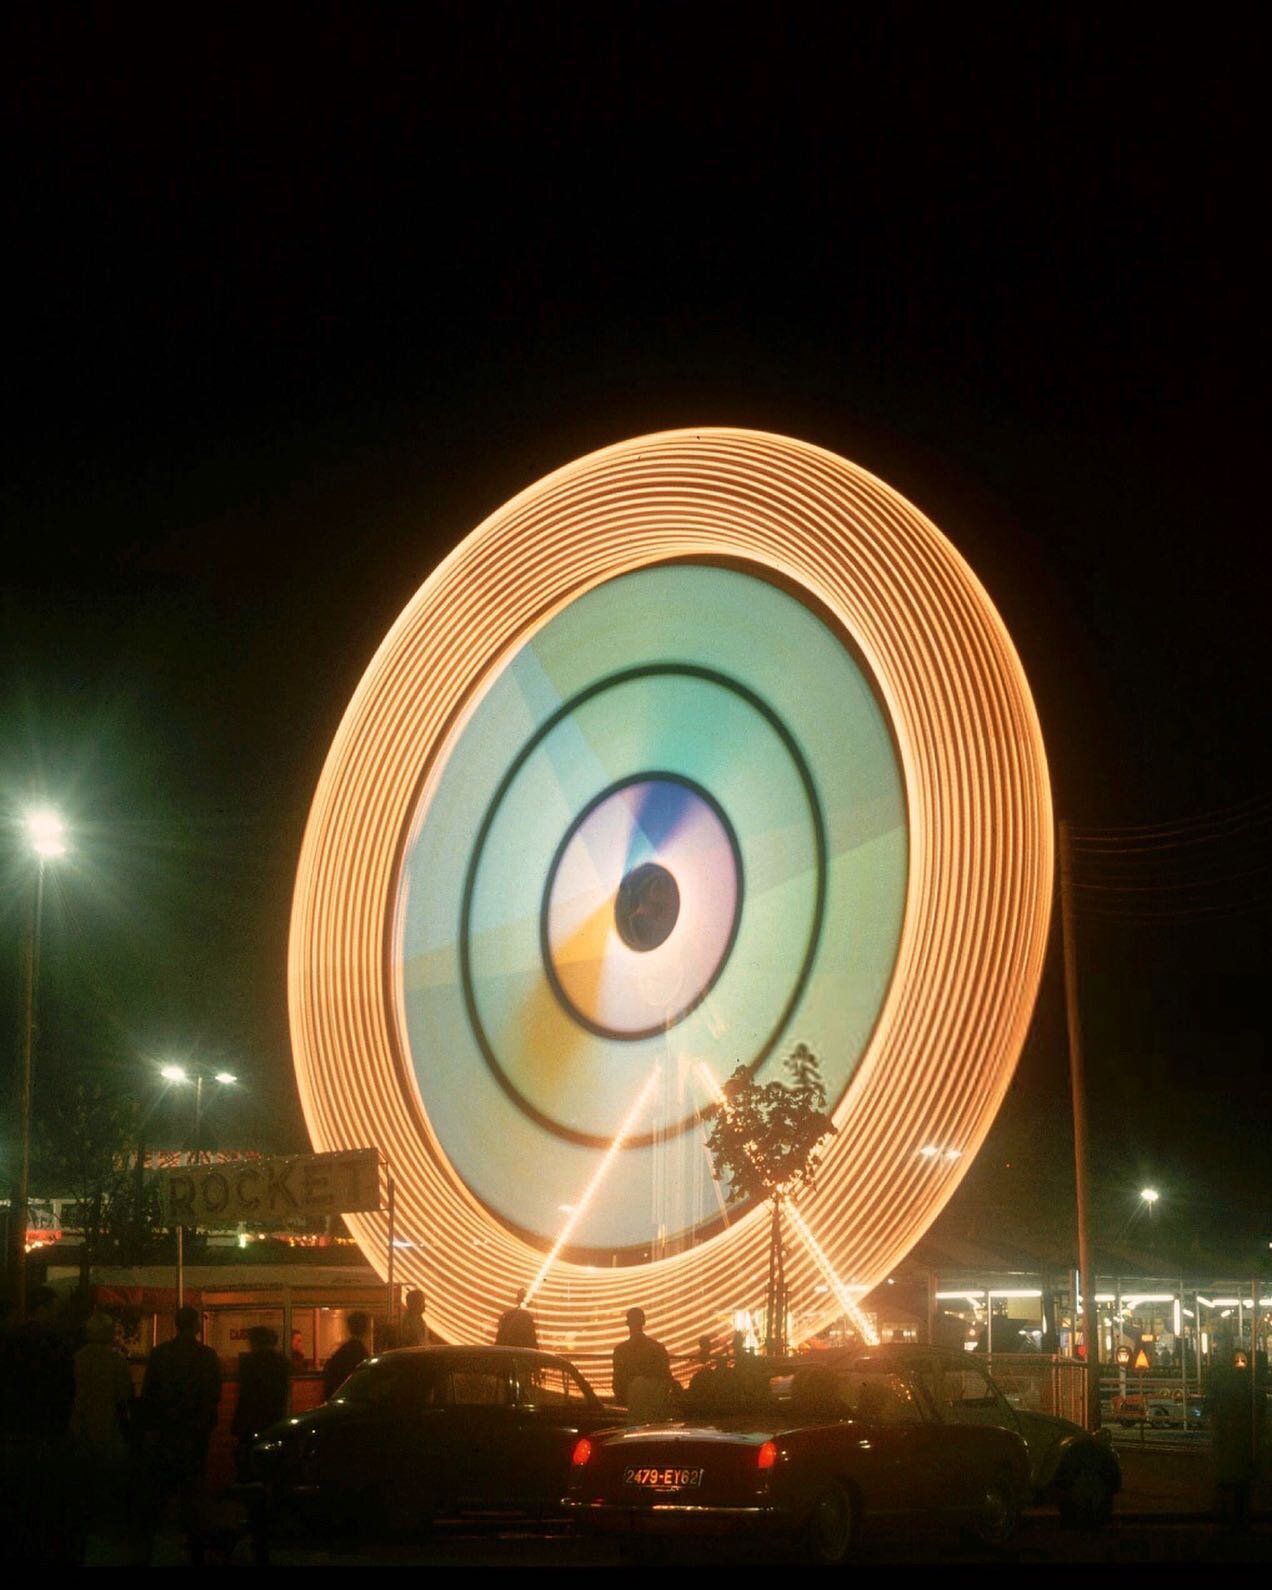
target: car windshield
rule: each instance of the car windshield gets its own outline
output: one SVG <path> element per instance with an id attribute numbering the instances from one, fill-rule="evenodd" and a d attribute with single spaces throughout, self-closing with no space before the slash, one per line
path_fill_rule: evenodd
<path id="1" fill-rule="evenodd" d="M 388 1358 L 367 1361 L 357 1367 L 339 1389 L 336 1400 L 365 1405 L 389 1403 L 417 1396 L 423 1377 L 408 1364 Z"/>

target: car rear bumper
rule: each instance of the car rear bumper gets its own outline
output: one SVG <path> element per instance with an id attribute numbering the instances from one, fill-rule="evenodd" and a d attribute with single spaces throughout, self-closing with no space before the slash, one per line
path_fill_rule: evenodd
<path id="1" fill-rule="evenodd" d="M 769 1505 L 727 1506 L 669 1502 L 653 1502 L 635 1506 L 621 1503 L 589 1502 L 566 1498 L 564 1504 L 567 1514 L 581 1530 L 594 1533 L 673 1534 L 720 1534 L 739 1529 L 769 1529 L 785 1523 L 784 1513 Z"/>

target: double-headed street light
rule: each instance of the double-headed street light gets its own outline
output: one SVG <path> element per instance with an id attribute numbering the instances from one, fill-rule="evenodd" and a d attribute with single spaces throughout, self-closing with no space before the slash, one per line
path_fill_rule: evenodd
<path id="1" fill-rule="evenodd" d="M 18 1176 L 11 1211 L 13 1228 L 10 1238 L 13 1273 L 13 1298 L 18 1320 L 25 1316 L 26 1294 L 26 1245 L 30 1159 L 30 1125 L 33 1065 L 36 1035 L 36 1012 L 46 864 L 66 854 L 65 824 L 56 812 L 45 809 L 28 813 L 23 825 L 27 842 L 37 861 L 24 961 L 24 1012 L 22 1034 L 22 1063 L 19 1114 L 20 1146 Z"/>
<path id="2" fill-rule="evenodd" d="M 194 1138 L 192 1147 L 196 1160 L 201 1152 L 201 1133 L 202 1095 L 205 1078 L 209 1076 L 217 1085 L 226 1086 L 235 1084 L 238 1079 L 236 1075 L 224 1069 L 210 1070 L 201 1066 L 191 1068 L 171 1062 L 160 1067 L 160 1076 L 170 1083 L 179 1085 L 194 1083 Z"/>
<path id="3" fill-rule="evenodd" d="M 222 1087 L 236 1084 L 238 1079 L 234 1073 L 224 1069 L 213 1069 L 201 1066 L 188 1067 L 177 1063 L 169 1063 L 160 1067 L 160 1076 L 172 1085 L 194 1084 L 194 1131 L 193 1154 L 196 1161 L 200 1154 L 202 1102 L 203 1084 L 207 1077 Z M 184 1226 L 178 1225 L 176 1229 L 177 1241 L 177 1258 L 176 1273 L 178 1305 L 184 1304 Z"/>

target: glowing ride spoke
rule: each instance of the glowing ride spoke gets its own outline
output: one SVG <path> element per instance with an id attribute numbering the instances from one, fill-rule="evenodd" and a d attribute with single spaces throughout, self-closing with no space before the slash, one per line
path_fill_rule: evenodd
<path id="1" fill-rule="evenodd" d="M 793 1205 L 787 1204 L 787 1215 L 844 1312 L 868 1346 L 878 1346 L 880 1338 L 848 1288 L 835 1271 L 824 1251 L 813 1235 L 800 1211 Z"/>
<path id="2" fill-rule="evenodd" d="M 661 1074 L 660 1066 L 655 1065 L 621 1125 L 581 1198 L 574 1206 L 554 1245 L 544 1259 L 526 1294 L 527 1303 L 534 1296 L 602 1185 L 624 1142 L 644 1110 Z"/>

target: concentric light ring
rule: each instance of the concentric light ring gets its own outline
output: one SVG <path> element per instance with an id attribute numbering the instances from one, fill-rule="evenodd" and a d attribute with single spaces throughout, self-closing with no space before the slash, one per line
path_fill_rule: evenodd
<path id="1" fill-rule="evenodd" d="M 1029 690 L 1007 632 L 978 581 L 940 531 L 893 490 L 850 462 L 800 441 L 749 431 L 709 430 L 640 437 L 581 459 L 530 487 L 487 520 L 440 565 L 402 614 L 369 666 L 332 745 L 314 800 L 301 854 L 292 918 L 288 989 L 298 1083 L 310 1133 L 319 1150 L 375 1143 L 393 1166 L 402 1249 L 397 1276 L 427 1291 L 432 1326 L 451 1340 L 484 1339 L 513 1289 L 538 1270 L 544 1252 L 495 1220 L 455 1174 L 410 1085 L 397 989 L 397 878 L 408 831 L 446 754 L 502 660 L 550 617 L 596 585 L 628 571 L 674 560 L 738 561 L 807 596 L 847 631 L 875 679 L 895 735 L 909 806 L 909 868 L 905 914 L 893 981 L 868 1048 L 837 1111 L 838 1134 L 801 1216 L 848 1287 L 873 1286 L 927 1228 L 970 1163 L 1005 1092 L 1029 1023 L 1044 955 L 1052 885 L 1051 813 L 1044 750 Z M 659 1336 L 681 1348 L 734 1309 L 763 1298 L 767 1235 L 758 1210 L 702 1244 L 646 1265 L 612 1270 L 556 1261 L 534 1299 L 542 1340 L 585 1355 L 612 1347 L 623 1310 L 642 1302 Z M 793 1243 L 787 1273 L 805 1334 L 841 1310 L 810 1253 Z M 348 1217 L 370 1261 L 384 1273 L 387 1233 L 384 1214 Z M 959 1149 L 959 1157 L 922 1155 L 933 1142 Z"/>

